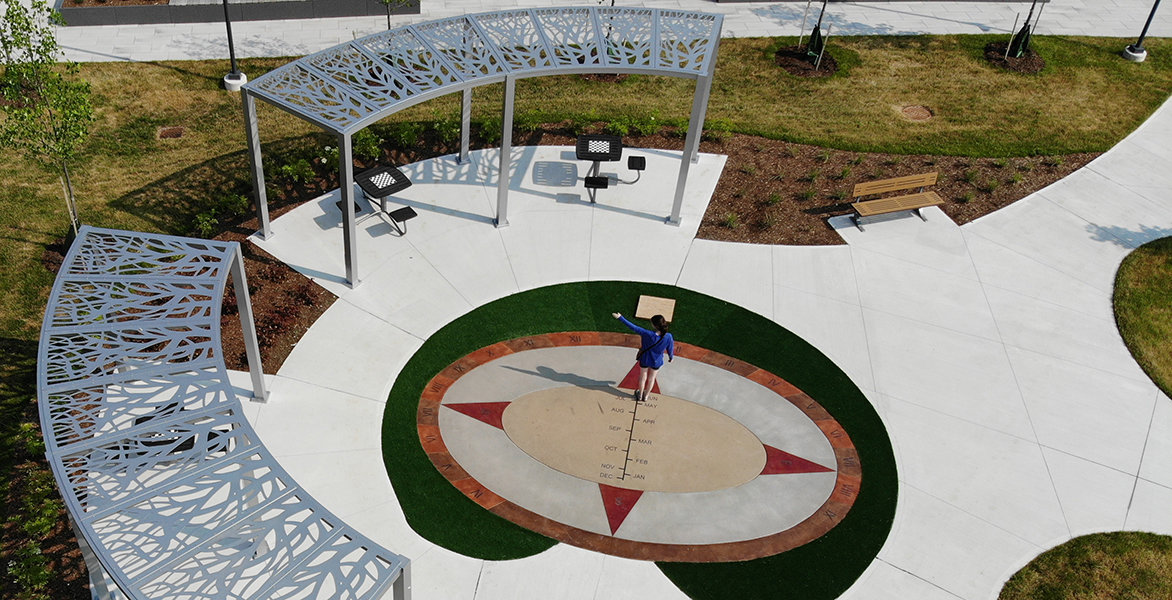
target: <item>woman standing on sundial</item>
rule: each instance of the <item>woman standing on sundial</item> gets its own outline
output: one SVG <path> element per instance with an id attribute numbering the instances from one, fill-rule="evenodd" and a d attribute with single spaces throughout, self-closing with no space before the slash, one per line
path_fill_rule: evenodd
<path id="1" fill-rule="evenodd" d="M 636 358 L 641 366 L 638 386 L 634 392 L 634 397 L 637 402 L 646 398 L 654 387 L 658 370 L 664 363 L 663 355 L 667 353 L 669 363 L 674 357 L 674 339 L 668 331 L 668 323 L 662 315 L 654 315 L 650 320 L 656 331 L 649 330 L 638 326 L 626 319 L 621 313 L 616 312 L 611 315 L 620 321 L 630 329 L 641 336 L 641 346 Z"/>

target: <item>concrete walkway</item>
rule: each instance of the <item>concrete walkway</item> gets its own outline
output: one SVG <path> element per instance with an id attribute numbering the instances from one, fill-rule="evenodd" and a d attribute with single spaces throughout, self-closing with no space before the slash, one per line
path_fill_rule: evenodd
<path id="1" fill-rule="evenodd" d="M 667 184 L 677 155 L 653 152 L 643 183 L 607 190 L 592 207 L 577 188 L 534 182 L 533 171 L 573 163 L 569 148 L 517 148 L 527 173 L 513 189 L 509 228 L 491 227 L 495 183 L 473 184 L 469 171 L 491 172 L 491 152 L 461 167 L 447 157 L 410 166 L 416 184 L 402 196 L 420 212 L 407 237 L 396 237 L 378 215 L 361 222 L 361 287 L 344 287 L 339 215 L 331 197 L 300 207 L 273 223 L 277 235 L 259 245 L 317 280 L 341 297 L 302 339 L 273 382 L 273 401 L 248 408 L 266 444 L 305 488 L 332 510 L 376 540 L 414 559 L 415 592 L 424 598 L 673 598 L 681 595 L 654 566 L 559 545 L 537 557 L 498 564 L 455 555 L 416 536 L 404 522 L 382 468 L 378 426 L 385 398 L 398 370 L 431 332 L 475 306 L 517 291 L 564 281 L 610 279 L 667 282 L 726 299 L 767 316 L 813 343 L 847 372 L 875 404 L 893 439 L 902 484 L 895 525 L 879 557 L 844 598 L 994 599 L 1005 579 L 1037 554 L 1076 535 L 1123 529 L 1172 532 L 1172 406 L 1135 364 L 1115 329 L 1110 302 L 1114 272 L 1124 255 L 1145 241 L 1172 234 L 1172 204 L 1168 200 L 1172 103 L 1113 149 L 1077 173 L 1001 211 L 959 228 L 940 211 L 871 225 L 862 234 L 842 220 L 834 223 L 849 244 L 825 248 L 731 244 L 694 239 L 695 229 L 723 163 L 719 156 L 703 155 L 687 193 L 683 228 L 658 223 L 670 201 L 645 194 Z M 651 262 L 626 259 L 648 244 L 663 249 Z"/>
<path id="2" fill-rule="evenodd" d="M 826 12 L 832 35 L 874 35 L 930 33 L 1005 33 L 1011 29 L 1019 12 L 1024 20 L 1030 2 L 869 2 L 832 2 Z M 167 25 L 135 25 L 61 28 L 57 35 L 68 59 L 81 62 L 120 60 L 148 61 L 226 58 L 228 54 L 225 28 L 223 22 Z M 356 17 L 312 20 L 233 22 L 234 41 L 238 56 L 300 56 L 386 29 L 386 17 Z M 1045 4 L 1037 32 L 1047 34 L 1113 36 L 1136 39 L 1151 9 L 1152 0 L 1054 0 Z M 805 7 L 805 2 L 717 3 L 707 0 L 638 0 L 621 5 L 711 12 L 725 15 L 723 35 L 733 37 L 798 35 Z M 564 0 L 422 0 L 421 15 L 394 17 L 395 26 L 463 14 L 507 8 L 574 5 Z M 1148 35 L 1172 37 L 1172 9 L 1158 12 Z"/>

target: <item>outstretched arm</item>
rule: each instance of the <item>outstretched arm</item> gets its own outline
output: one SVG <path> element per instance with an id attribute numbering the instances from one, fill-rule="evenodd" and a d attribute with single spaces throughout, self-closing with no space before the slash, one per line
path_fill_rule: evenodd
<path id="1" fill-rule="evenodd" d="M 653 335 L 651 331 L 638 326 L 631 322 L 619 313 L 612 313 L 612 315 L 626 326 L 633 331 L 642 335 Z"/>

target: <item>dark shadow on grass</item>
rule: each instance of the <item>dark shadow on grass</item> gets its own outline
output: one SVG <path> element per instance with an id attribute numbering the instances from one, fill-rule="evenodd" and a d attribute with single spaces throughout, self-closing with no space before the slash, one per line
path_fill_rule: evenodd
<path id="1" fill-rule="evenodd" d="M 250 166 L 247 152 L 242 150 L 216 157 L 176 172 L 132 191 L 110 202 L 109 206 L 133 215 L 149 223 L 157 230 L 171 234 L 188 235 L 196 232 L 196 221 L 198 214 L 215 212 L 214 216 L 222 224 L 254 215 Z M 273 163 L 280 164 L 283 160 L 316 147 L 312 141 L 314 134 L 265 143 L 264 151 Z M 283 180 L 267 172 L 266 179 L 271 191 L 268 198 L 270 210 L 293 203 L 298 203 L 320 194 L 316 187 L 330 183 L 328 176 L 307 182 L 302 193 L 295 189 L 292 197 L 284 198 L 271 192 Z M 240 214 L 228 213 L 221 203 L 224 198 L 235 194 L 245 195 L 249 200 L 247 208 Z M 214 231 L 225 229 L 221 226 Z"/>

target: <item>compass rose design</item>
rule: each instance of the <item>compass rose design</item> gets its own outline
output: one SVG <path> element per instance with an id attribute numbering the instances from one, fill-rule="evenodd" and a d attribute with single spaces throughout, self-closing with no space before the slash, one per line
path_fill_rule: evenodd
<path id="1" fill-rule="evenodd" d="M 619 556 L 655 560 L 702 562 L 745 560 L 781 553 L 817 538 L 841 522 L 853 504 L 862 483 L 862 466 L 848 434 L 818 402 L 781 378 L 746 363 L 700 347 L 677 342 L 677 357 L 646 401 L 636 403 L 629 393 L 638 378 L 631 351 L 639 342 L 633 335 L 592 332 L 572 332 L 520 338 L 482 348 L 452 363 L 424 388 L 416 418 L 420 441 L 434 465 L 456 487 L 481 506 L 520 525 L 566 543 Z"/>

